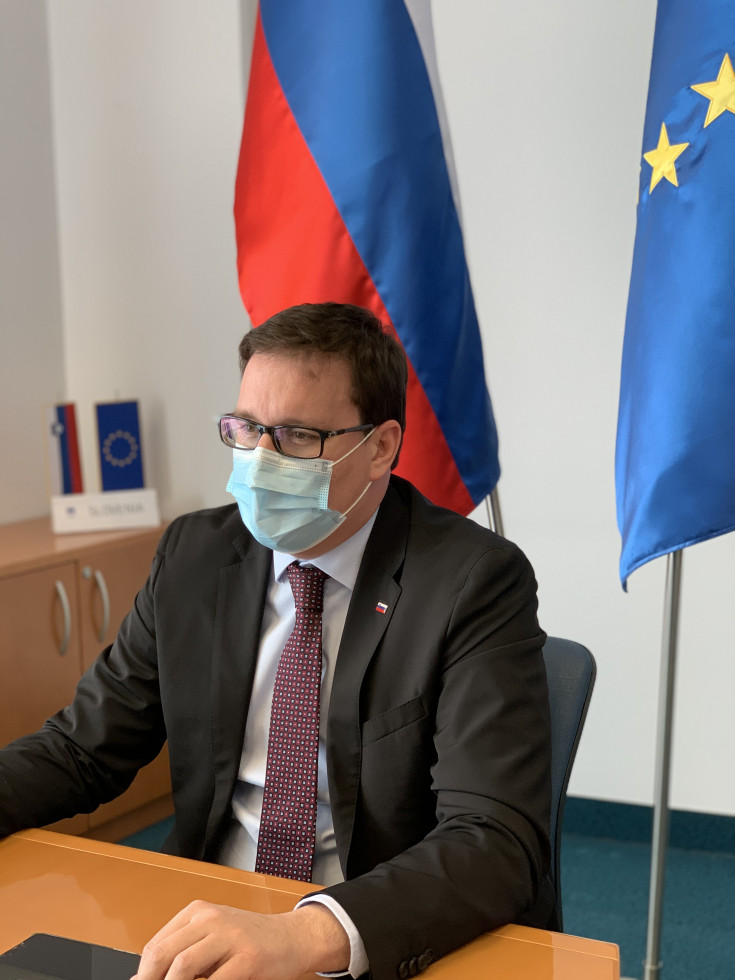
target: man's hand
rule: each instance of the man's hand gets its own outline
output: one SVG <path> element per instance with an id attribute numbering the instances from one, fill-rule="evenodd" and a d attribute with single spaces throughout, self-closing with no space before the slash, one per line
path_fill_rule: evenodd
<path id="1" fill-rule="evenodd" d="M 346 970 L 350 959 L 349 940 L 343 928 L 328 909 L 316 902 L 287 913 L 259 914 L 196 900 L 171 919 L 145 946 L 135 980 L 195 980 L 200 977 L 218 980 L 290 980 L 315 971 L 325 972 Z"/>

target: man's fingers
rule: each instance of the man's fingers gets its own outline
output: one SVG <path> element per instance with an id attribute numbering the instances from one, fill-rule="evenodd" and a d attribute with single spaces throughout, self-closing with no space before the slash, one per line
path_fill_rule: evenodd
<path id="1" fill-rule="evenodd" d="M 323 906 L 314 904 L 281 914 L 261 914 L 199 901 L 193 903 L 177 915 L 152 938 L 144 949 L 138 973 L 133 980 L 198 980 L 205 977 L 214 980 L 248 980 L 251 976 L 263 980 L 293 980 L 323 964 L 325 970 L 344 970 L 350 959 L 349 938 L 332 913 Z"/>
<path id="2" fill-rule="evenodd" d="M 220 908 L 196 900 L 180 912 L 152 937 L 144 948 L 138 972 L 134 980 L 180 980 L 208 976 L 222 958 L 223 950 L 217 951 L 217 944 L 212 936 L 213 926 L 219 917 Z"/>
<path id="3" fill-rule="evenodd" d="M 175 932 L 189 924 L 198 914 L 202 914 L 205 906 L 208 904 L 200 900 L 195 900 L 180 911 L 156 932 L 147 945 L 163 940 L 174 934 Z"/>
<path id="4" fill-rule="evenodd" d="M 222 976 L 218 969 L 225 958 L 223 954 L 222 944 L 213 936 L 208 936 L 180 950 L 170 959 L 167 971 L 162 975 L 168 980 L 196 980 L 196 978 L 208 978 L 214 976 Z"/>

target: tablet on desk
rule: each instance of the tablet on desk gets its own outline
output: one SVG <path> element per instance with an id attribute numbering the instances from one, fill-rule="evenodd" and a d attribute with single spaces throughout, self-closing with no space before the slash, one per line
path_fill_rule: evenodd
<path id="1" fill-rule="evenodd" d="M 139 955 L 103 946 L 42 933 L 36 933 L 0 956 L 0 980 L 129 980 L 137 971 L 140 959 Z"/>

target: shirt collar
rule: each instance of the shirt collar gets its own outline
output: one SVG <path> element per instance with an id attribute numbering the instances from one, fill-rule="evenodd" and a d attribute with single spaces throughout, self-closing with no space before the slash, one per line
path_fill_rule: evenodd
<path id="1" fill-rule="evenodd" d="M 366 545 L 377 515 L 377 510 L 369 520 L 349 538 L 329 551 L 304 563 L 315 566 L 351 591 L 353 590 Z M 275 580 L 285 582 L 285 570 L 290 563 L 300 560 L 291 555 L 273 551 L 273 565 Z"/>

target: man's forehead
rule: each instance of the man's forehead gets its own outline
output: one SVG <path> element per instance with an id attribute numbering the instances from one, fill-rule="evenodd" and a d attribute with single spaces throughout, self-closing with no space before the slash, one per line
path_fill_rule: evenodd
<path id="1" fill-rule="evenodd" d="M 343 356 L 316 352 L 303 353 L 259 352 L 254 354 L 245 367 L 238 400 L 238 413 L 268 424 L 277 424 L 273 421 L 317 424 L 315 419 L 322 419 L 324 423 L 321 427 L 345 426 L 358 410 L 353 395 L 352 377 L 349 364 Z M 332 415 L 339 416 L 336 422 Z"/>
<path id="2" fill-rule="evenodd" d="M 337 353 L 272 351 L 274 352 L 255 352 L 246 366 L 245 372 L 250 365 L 257 371 L 263 366 L 274 367 L 291 371 L 295 374 L 307 380 L 318 380 L 325 375 L 344 374 L 349 378 L 350 372 L 350 367 L 346 357 Z"/>

